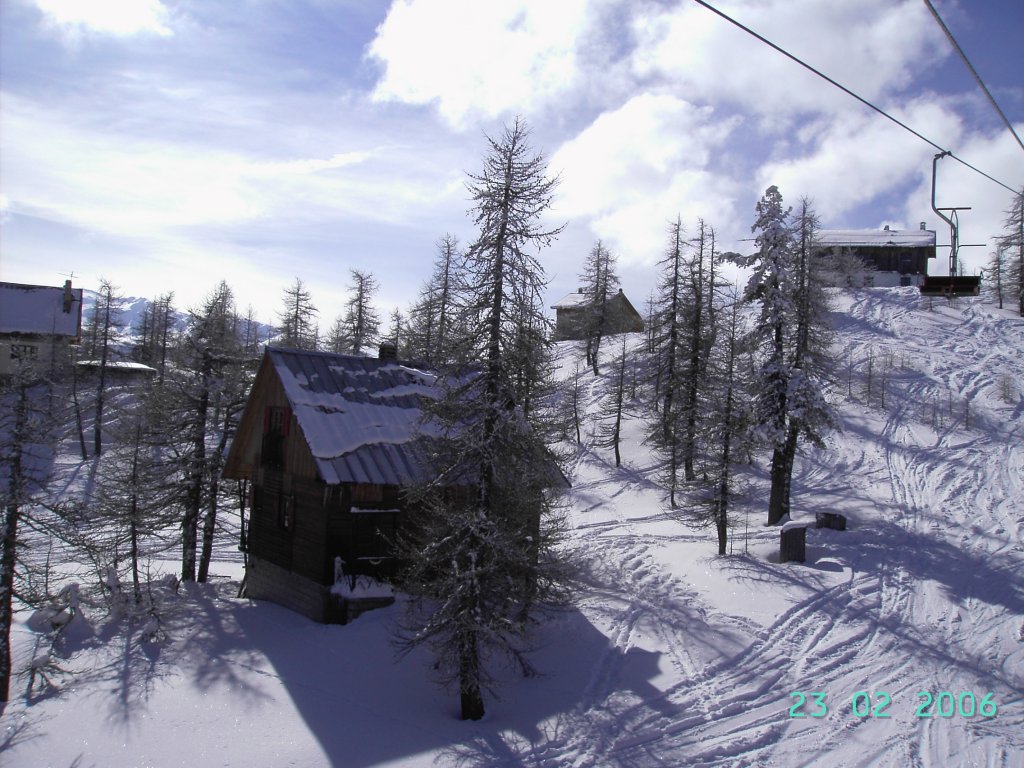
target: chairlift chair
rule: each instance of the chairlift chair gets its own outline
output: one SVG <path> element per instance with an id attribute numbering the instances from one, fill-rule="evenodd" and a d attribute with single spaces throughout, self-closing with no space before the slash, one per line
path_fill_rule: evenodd
<path id="1" fill-rule="evenodd" d="M 923 283 L 918 287 L 922 296 L 943 296 L 949 298 L 957 296 L 977 296 L 980 292 L 980 276 L 958 275 L 958 250 L 960 246 L 958 238 L 958 211 L 971 209 L 967 207 L 938 208 L 935 203 L 937 162 L 949 152 L 943 152 L 935 155 L 933 159 L 932 180 L 932 195 L 931 202 L 933 211 L 950 225 L 950 244 L 949 271 L 948 275 L 926 275 Z M 949 216 L 942 212 L 948 210 Z"/>

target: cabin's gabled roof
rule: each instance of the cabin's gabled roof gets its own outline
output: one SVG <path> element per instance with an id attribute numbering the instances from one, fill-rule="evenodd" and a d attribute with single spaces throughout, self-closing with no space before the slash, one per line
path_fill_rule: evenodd
<path id="1" fill-rule="evenodd" d="M 578 308 L 586 306 L 591 299 L 581 288 L 577 291 L 567 295 L 551 306 L 552 309 L 561 310 Z M 640 317 L 635 308 L 625 295 L 621 288 L 607 300 L 610 303 L 619 301 L 624 302 L 625 308 Z"/>
<path id="2" fill-rule="evenodd" d="M 413 457 L 411 442 L 422 430 L 422 397 L 435 398 L 434 373 L 391 360 L 300 350 L 269 348 L 265 354 L 278 377 L 322 479 L 328 484 L 351 483 L 402 485 L 417 478 L 417 463 Z"/>
<path id="3" fill-rule="evenodd" d="M 574 292 L 567 295 L 551 306 L 554 309 L 562 309 L 578 307 L 586 305 L 589 301 L 589 296 L 581 290 Z"/>

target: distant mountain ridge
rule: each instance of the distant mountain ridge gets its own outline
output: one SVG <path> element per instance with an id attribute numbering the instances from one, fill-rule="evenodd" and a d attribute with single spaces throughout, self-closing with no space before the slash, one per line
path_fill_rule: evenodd
<path id="1" fill-rule="evenodd" d="M 152 300 L 142 297 L 123 297 L 119 322 L 129 341 L 133 339 L 144 315 L 150 306 Z M 87 323 L 98 297 L 98 292 L 90 289 L 83 289 L 83 328 Z M 172 313 L 174 318 L 173 326 L 175 330 L 182 331 L 187 327 L 191 314 L 186 310 L 175 308 Z M 277 335 L 277 329 L 271 325 L 255 321 L 261 339 L 270 339 Z"/>

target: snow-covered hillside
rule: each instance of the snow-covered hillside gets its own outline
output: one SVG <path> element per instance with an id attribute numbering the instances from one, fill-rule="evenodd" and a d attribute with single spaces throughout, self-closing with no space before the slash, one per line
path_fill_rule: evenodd
<path id="1" fill-rule="evenodd" d="M 508 680 L 481 723 L 459 722 L 457 696 L 434 689 L 427 657 L 417 652 L 396 662 L 389 635 L 400 606 L 368 613 L 346 627 L 316 625 L 279 607 L 234 599 L 240 563 L 231 541 L 223 541 L 214 585 L 181 592 L 161 645 L 124 638 L 103 625 L 81 631 L 66 647 L 60 691 L 7 706 L 0 763 L 15 766 L 552 766 L 1022 766 L 1024 758 L 1024 320 L 975 300 L 926 303 L 911 289 L 873 289 L 837 295 L 837 384 L 844 430 L 798 461 L 794 492 L 795 519 L 833 510 L 848 515 L 848 531 L 808 530 L 806 563 L 777 563 L 779 529 L 764 527 L 763 475 L 749 477 L 749 499 L 733 531 L 734 555 L 717 558 L 714 532 L 685 526 L 685 517 L 667 513 L 638 419 L 629 422 L 622 469 L 587 436 L 573 468 L 570 520 L 586 579 L 574 605 L 540 627 L 534 657 L 540 677 Z M 16 639 L 21 664 L 31 657 L 33 636 L 21 618 Z M 562 371 L 568 373 L 576 350 L 567 342 L 560 347 Z M 588 378 L 591 408 L 604 383 Z"/>

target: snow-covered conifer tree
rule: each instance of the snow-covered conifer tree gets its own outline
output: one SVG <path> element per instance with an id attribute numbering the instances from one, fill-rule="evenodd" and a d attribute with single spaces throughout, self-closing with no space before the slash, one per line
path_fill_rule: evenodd
<path id="1" fill-rule="evenodd" d="M 756 406 L 760 436 L 772 449 L 768 524 L 775 524 L 789 513 L 791 477 L 798 439 L 803 435 L 814 441 L 833 422 L 825 400 L 820 368 L 815 361 L 827 353 L 827 344 L 823 340 L 829 321 L 821 287 L 812 274 L 812 255 L 816 220 L 808 202 L 804 200 L 795 227 L 788 209 L 783 209 L 782 194 L 772 185 L 757 204 L 757 219 L 752 229 L 758 250 L 753 256 L 737 258 L 740 264 L 754 269 L 744 293 L 744 301 L 758 301 L 761 310 L 748 340 L 760 351 Z"/>
<path id="2" fill-rule="evenodd" d="M 524 409 L 516 398 L 531 398 L 550 367 L 543 353 L 548 336 L 542 301 L 545 277 L 536 252 L 553 241 L 562 228 L 545 226 L 541 220 L 550 205 L 556 181 L 548 178 L 544 158 L 530 150 L 526 125 L 518 119 L 497 139 L 490 138 L 482 172 L 468 178 L 478 236 L 466 249 L 459 305 L 476 320 L 467 324 L 466 348 L 478 362 L 446 368 L 438 384 L 444 394 L 428 411 L 422 450 L 433 466 L 430 477 L 411 493 L 422 512 L 422 528 L 404 544 L 405 556 L 410 564 L 404 587 L 413 597 L 403 638 L 408 647 L 427 642 L 435 651 L 443 679 L 459 686 L 463 719 L 479 719 L 484 713 L 483 692 L 489 681 L 487 670 L 494 653 L 505 653 L 525 664 L 518 640 L 530 608 L 550 594 L 555 570 L 546 522 L 552 509 L 552 490 L 562 479 L 541 436 L 545 430 L 537 421 L 544 408 Z"/>
<path id="3" fill-rule="evenodd" d="M 1006 255 L 1006 265 L 1008 290 L 1015 296 L 1020 317 L 1024 317 L 1024 189 L 1016 195 L 1006 213 L 1005 224 L 1005 231 L 998 244 L 1003 250 Z"/>

